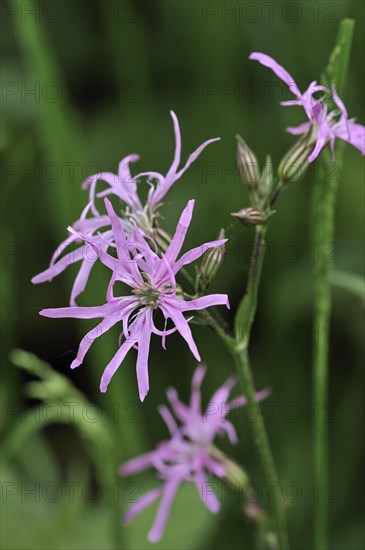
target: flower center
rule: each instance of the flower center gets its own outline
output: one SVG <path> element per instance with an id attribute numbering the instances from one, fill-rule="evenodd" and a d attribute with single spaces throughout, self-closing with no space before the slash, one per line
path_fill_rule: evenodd
<path id="1" fill-rule="evenodd" d="M 140 304 L 144 307 L 149 307 L 153 309 L 157 309 L 160 296 L 160 291 L 154 287 L 151 283 L 146 282 L 142 287 L 132 290 L 132 293 L 139 297 Z"/>

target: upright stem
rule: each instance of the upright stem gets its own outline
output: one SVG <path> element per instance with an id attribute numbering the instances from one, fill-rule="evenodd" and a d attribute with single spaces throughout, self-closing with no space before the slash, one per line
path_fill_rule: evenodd
<path id="1" fill-rule="evenodd" d="M 248 349 L 251 331 L 257 307 L 258 292 L 265 252 L 265 237 L 267 226 L 256 226 L 255 241 L 251 259 L 247 290 L 238 309 L 235 323 L 236 339 L 236 345 L 231 347 L 231 352 L 235 360 L 239 379 L 243 391 L 247 399 L 247 404 L 255 407 L 257 412 L 256 418 L 252 425 L 255 445 L 261 462 L 265 478 L 265 482 L 272 498 L 270 504 L 275 523 L 275 527 L 279 548 L 285 550 L 289 548 L 284 507 L 279 482 L 268 437 L 260 407 L 255 398 L 256 391 L 249 360 Z"/>
<path id="2" fill-rule="evenodd" d="M 331 309 L 331 294 L 330 290 L 332 263 L 337 260 L 333 257 L 334 225 L 334 217 L 342 149 L 337 147 L 336 151 L 337 171 L 336 177 L 329 173 L 328 166 L 333 164 L 328 150 L 324 151 L 321 158 L 321 175 L 315 183 L 313 195 L 312 215 L 314 255 L 314 303 L 313 326 L 313 394 L 314 406 L 317 413 L 314 420 L 314 460 L 316 497 L 315 506 L 314 530 L 315 550 L 325 550 L 329 547 L 328 534 L 328 508 L 324 497 L 328 478 L 328 434 L 326 420 L 326 405 L 328 401 L 328 370 L 329 340 Z M 339 97 L 343 95 L 354 24 L 352 20 L 342 20 L 336 44 L 330 59 L 323 80 L 325 84 L 331 83 L 335 84 Z"/>

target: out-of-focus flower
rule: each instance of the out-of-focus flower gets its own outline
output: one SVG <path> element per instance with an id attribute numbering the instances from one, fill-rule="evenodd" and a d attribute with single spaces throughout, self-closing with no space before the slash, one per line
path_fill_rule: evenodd
<path id="1" fill-rule="evenodd" d="M 156 230 L 155 226 L 156 210 L 172 185 L 181 178 L 190 166 L 210 143 L 220 140 L 220 138 L 214 138 L 206 141 L 202 144 L 191 154 L 183 167 L 179 169 L 181 158 L 181 136 L 179 124 L 176 114 L 171 111 L 175 134 L 175 151 L 172 163 L 166 175 L 151 171 L 142 173 L 132 176 L 129 164 L 139 161 L 139 155 L 135 154 L 128 155 L 119 163 L 118 174 L 110 172 L 102 172 L 87 178 L 82 185 L 83 190 L 89 188 L 89 201 L 80 218 L 72 226 L 75 233 L 60 245 L 53 256 L 49 267 L 45 270 L 32 278 L 32 282 L 36 284 L 51 280 L 65 270 L 70 265 L 81 260 L 82 264 L 72 290 L 70 306 L 76 305 L 76 299 L 84 290 L 92 268 L 97 258 L 90 250 L 89 244 L 85 245 L 79 239 L 78 234 L 86 235 L 94 240 L 94 244 L 105 251 L 115 246 L 110 229 L 110 221 L 108 216 L 100 214 L 97 208 L 96 200 L 112 195 L 120 199 L 122 203 L 122 211 L 119 217 L 125 233 L 133 238 L 134 232 L 142 230 L 145 235 L 154 238 Z M 141 178 L 147 178 L 151 188 L 149 192 L 147 202 L 143 205 L 138 195 L 138 186 Z M 107 184 L 107 188 L 96 193 L 96 186 L 101 179 Z M 62 255 L 73 244 L 80 244 L 79 248 L 69 251 Z M 91 217 L 86 216 L 91 212 Z"/>
<path id="2" fill-rule="evenodd" d="M 229 378 L 212 396 L 204 412 L 202 408 L 200 387 L 205 374 L 205 367 L 200 364 L 195 371 L 192 381 L 192 390 L 189 406 L 181 402 L 175 389 L 169 389 L 167 395 L 173 414 L 165 405 L 159 406 L 159 411 L 170 433 L 170 439 L 162 442 L 152 451 L 124 463 L 119 470 L 123 476 L 133 475 L 150 467 L 155 469 L 158 477 L 164 481 L 161 486 L 146 493 L 126 511 L 123 520 L 128 523 L 161 496 L 159 509 L 153 525 L 147 537 L 152 542 L 157 542 L 162 537 L 168 518 L 174 497 L 181 484 L 185 482 L 194 483 L 202 501 L 213 514 L 220 510 L 220 503 L 213 491 L 209 489 L 208 474 L 220 479 L 228 477 L 231 460 L 213 445 L 217 436 L 227 435 L 232 444 L 237 443 L 238 438 L 233 424 L 226 418 L 229 412 L 246 404 L 244 395 L 228 401 L 230 392 L 235 384 L 235 378 Z M 269 390 L 264 390 L 256 394 L 256 400 L 260 401 L 268 396 Z"/>
<path id="3" fill-rule="evenodd" d="M 127 239 L 120 220 L 116 214 L 108 198 L 105 198 L 105 204 L 111 223 L 117 258 L 110 255 L 103 247 L 99 248 L 94 238 L 76 232 L 70 227 L 70 232 L 93 247 L 102 263 L 113 271 L 106 297 L 107 301 L 104 305 L 92 307 L 80 307 L 76 306 L 41 310 L 40 315 L 55 318 L 71 317 L 87 319 L 103 318 L 102 322 L 85 335 L 80 344 L 77 355 L 70 368 L 75 368 L 82 364 L 85 355 L 95 339 L 119 322 L 122 323 L 125 340 L 105 369 L 101 379 L 100 390 L 105 392 L 112 377 L 132 347 L 139 349 L 136 368 L 140 398 L 142 402 L 149 390 L 148 361 L 151 334 L 161 335 L 164 349 L 166 336 L 177 330 L 186 341 L 195 358 L 200 361 L 200 356 L 184 313 L 207 308 L 216 305 L 229 306 L 228 296 L 224 294 L 214 294 L 190 300 L 184 300 L 179 295 L 175 277 L 179 270 L 197 259 L 209 248 L 221 246 L 227 239 L 208 242 L 185 253 L 178 259 L 192 216 L 194 200 L 189 201 L 181 216 L 174 236 L 165 253 L 160 257 L 150 246 L 142 231 L 134 233 L 134 240 Z M 114 283 L 120 280 L 132 289 L 130 295 L 114 297 Z M 161 331 L 155 326 L 153 317 L 156 310 L 160 310 L 165 318 L 165 327 Z M 170 329 L 166 328 L 169 318 L 175 326 Z"/>
<path id="4" fill-rule="evenodd" d="M 302 94 L 291 75 L 271 57 L 263 53 L 255 52 L 249 56 L 249 59 L 258 61 L 261 64 L 269 68 L 287 85 L 289 89 L 296 97 L 297 99 L 280 102 L 283 106 L 300 105 L 304 108 L 308 118 L 308 122 L 305 122 L 295 127 L 288 127 L 287 132 L 296 135 L 306 134 L 310 129 L 312 125 L 316 131 L 315 147 L 308 157 L 308 163 L 313 162 L 317 157 L 322 149 L 329 143 L 332 153 L 332 157 L 334 161 L 334 146 L 336 138 L 340 139 L 349 143 L 359 149 L 363 156 L 365 153 L 365 126 L 355 123 L 353 119 L 349 119 L 347 111 L 342 101 L 338 96 L 333 85 L 331 91 L 333 101 L 339 108 L 328 112 L 327 106 L 323 104 L 324 97 L 316 99 L 312 96 L 319 91 L 328 92 L 327 88 L 318 84 L 314 80 L 309 86 L 307 90 Z"/>

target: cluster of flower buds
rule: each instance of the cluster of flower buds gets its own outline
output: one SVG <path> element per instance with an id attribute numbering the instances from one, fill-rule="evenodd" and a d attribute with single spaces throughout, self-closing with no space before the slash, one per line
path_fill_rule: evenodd
<path id="1" fill-rule="evenodd" d="M 271 160 L 268 155 L 263 169 L 261 173 L 256 155 L 238 134 L 236 137 L 237 143 L 237 163 L 241 176 L 242 180 L 248 191 L 251 203 L 251 207 L 246 207 L 231 215 L 237 217 L 245 226 L 261 225 L 265 223 L 266 218 L 264 205 L 272 190 L 273 186 L 273 172 Z"/>
<path id="2" fill-rule="evenodd" d="M 261 173 L 258 161 L 254 153 L 242 138 L 238 135 L 236 136 L 237 144 L 237 163 L 241 176 L 243 182 L 254 199 L 256 198 L 255 202 L 266 199 L 272 188 L 273 182 L 273 169 L 270 156 L 267 156 L 263 170 Z"/>

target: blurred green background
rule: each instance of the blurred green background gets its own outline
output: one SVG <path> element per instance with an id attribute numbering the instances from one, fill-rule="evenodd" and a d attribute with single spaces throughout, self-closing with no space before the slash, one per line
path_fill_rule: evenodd
<path id="1" fill-rule="evenodd" d="M 39 308 L 67 305 L 76 270 L 72 268 L 49 284 L 32 286 L 30 277 L 47 267 L 52 252 L 66 235 L 66 227 L 77 219 L 88 197 L 79 187 L 85 176 L 104 170 L 116 171 L 119 160 L 131 152 L 141 154 L 138 170 L 167 171 L 175 148 L 169 109 L 175 110 L 181 123 L 184 159 L 205 139 L 220 136 L 223 140 L 210 146 L 170 192 L 163 209 L 165 228 L 172 231 L 182 209 L 191 197 L 197 201 L 186 244 L 190 248 L 215 237 L 224 226 L 230 239 L 224 265 L 210 290 L 229 293 L 232 307 L 227 319 L 231 321 L 245 284 L 253 232 L 234 224 L 229 214 L 249 204 L 235 166 L 235 133 L 241 133 L 262 163 L 269 152 L 276 165 L 294 140 L 282 130 L 303 120 L 301 110 L 281 108 L 278 103 L 288 95 L 272 73 L 247 59 L 251 51 L 263 51 L 274 57 L 293 75 L 301 90 L 321 75 L 334 44 L 340 19 L 351 16 L 356 22 L 346 95 L 349 114 L 363 123 L 364 57 L 364 4 L 358 1 L 330 2 L 286 2 L 116 1 L 2 2 L 2 265 L 2 381 L 4 453 L 2 480 L 3 549 L 150 548 L 146 535 L 157 507 L 153 507 L 124 529 L 118 519 L 132 498 L 158 483 L 151 473 L 117 483 L 114 474 L 118 464 L 140 452 L 147 451 L 168 434 L 155 406 L 165 400 L 165 389 L 172 384 L 186 400 L 195 363 L 186 345 L 176 336 L 170 336 L 166 353 L 155 337 L 150 357 L 150 392 L 143 406 L 139 404 L 135 376 L 135 356 L 132 350 L 103 396 L 98 391 L 100 375 L 117 347 L 117 331 L 94 343 L 81 369 L 72 372 L 68 369 L 82 335 L 90 328 L 90 322 L 39 318 Z M 311 401 L 311 337 L 312 259 L 316 252 L 310 241 L 310 199 L 315 166 L 283 195 L 270 227 L 260 300 L 251 349 L 257 387 L 271 386 L 272 393 L 263 410 L 282 482 L 301 491 L 291 493 L 288 515 L 292 548 L 311 549 L 314 498 L 329 499 L 331 549 L 360 549 L 363 545 L 363 468 L 362 338 L 364 326 L 363 305 L 356 295 L 334 286 L 330 368 L 330 487 L 314 488 L 311 455 L 311 437 L 314 406 Z M 242 505 L 222 490 L 223 512 L 215 517 L 206 512 L 192 486 L 178 494 L 164 538 L 155 548 L 253 548 L 252 528 L 242 514 Z M 346 148 L 338 200 L 334 270 L 361 275 L 363 270 L 364 184 L 363 162 L 357 150 Z M 14 347 L 30 351 L 73 382 L 85 397 L 51 377 L 48 399 L 51 403 L 81 402 L 82 416 L 61 409 L 25 415 L 25 411 L 39 405 L 43 390 L 29 385 L 35 376 L 18 369 L 8 355 Z M 233 363 L 210 331 L 195 325 L 194 335 L 209 372 L 204 385 L 204 400 L 232 373 Z M 234 448 L 222 440 L 220 447 L 245 465 L 265 506 L 267 499 L 247 417 L 241 416 L 237 425 L 241 442 Z M 106 275 L 102 268 L 94 270 L 89 288 L 78 303 L 88 305 L 104 302 Z"/>

